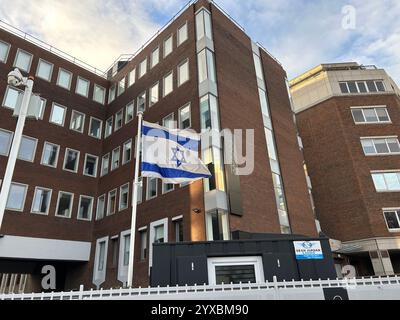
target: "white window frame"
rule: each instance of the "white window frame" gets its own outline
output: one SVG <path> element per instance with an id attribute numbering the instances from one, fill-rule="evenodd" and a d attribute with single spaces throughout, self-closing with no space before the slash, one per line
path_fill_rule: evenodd
<path id="1" fill-rule="evenodd" d="M 118 148 L 114 148 L 111 153 L 111 167 L 110 165 L 111 172 L 117 170 L 121 165 L 121 152 L 120 147 L 116 147 Z M 118 166 L 114 167 L 114 151 L 115 151 L 118 150 Z"/>
<path id="2" fill-rule="evenodd" d="M 263 267 L 262 256 L 238 256 L 236 257 L 224 257 L 208 258 L 207 261 L 208 275 L 208 279 L 209 285 L 216 285 L 216 266 L 234 266 L 249 265 L 253 265 L 255 271 L 256 283 L 265 283 L 264 271 Z"/>
<path id="3" fill-rule="evenodd" d="M 24 92 L 20 89 L 12 86 L 7 86 L 4 96 L 3 95 L 2 107 L 12 110 L 16 109 L 5 105 L 6 99 L 10 90 L 14 90 L 18 92 L 20 94 Z M 16 103 L 18 103 L 18 97 Z M 22 103 L 22 100 L 21 101 Z"/>
<path id="4" fill-rule="evenodd" d="M 387 212 L 399 212 L 399 213 L 396 214 L 399 224 L 400 224 L 400 212 L 400 208 L 383 208 L 382 211 L 383 217 L 387 228 L 389 232 L 393 233 L 397 233 L 400 232 L 400 228 L 393 229 L 389 227 L 385 214 Z"/>
<path id="5" fill-rule="evenodd" d="M 118 97 L 124 93 L 126 89 L 126 77 L 124 77 L 117 82 L 118 83 L 117 88 L 117 97 Z M 123 86 L 121 86 L 121 84 L 122 82 Z"/>
<path id="6" fill-rule="evenodd" d="M 160 85 L 158 80 L 157 82 L 152 85 L 149 90 L 149 107 L 151 107 L 158 103 L 160 100 L 160 95 L 159 93 L 160 89 Z M 152 102 L 152 91 L 157 85 L 157 101 L 153 103 Z"/>
<path id="7" fill-rule="evenodd" d="M 124 123 L 124 108 L 120 109 L 117 113 L 116 111 L 115 117 L 114 126 L 114 132 L 118 131 L 119 130 L 123 127 Z M 118 120 L 119 114 L 121 117 L 121 126 L 117 127 Z"/>
<path id="8" fill-rule="evenodd" d="M 177 79 L 178 77 L 177 86 L 179 87 L 181 86 L 190 80 L 190 73 L 189 58 L 187 58 L 179 64 L 177 68 Z M 185 65 L 186 63 L 187 65 L 187 69 L 188 75 L 187 79 L 183 82 L 181 82 L 180 77 L 180 68 Z"/>
<path id="9" fill-rule="evenodd" d="M 186 20 L 185 23 L 178 27 L 177 32 L 177 45 L 178 47 L 188 40 L 189 36 L 188 28 L 188 24 Z M 183 28 L 187 29 L 186 30 L 186 35 L 185 39 L 182 40 L 180 36 L 180 30 Z"/>
<path id="10" fill-rule="evenodd" d="M 120 186 L 119 194 L 119 198 L 118 209 L 119 212 L 125 210 L 129 208 L 129 203 L 130 187 L 130 183 L 123 184 L 125 185 Z M 128 197 L 127 195 L 127 205 L 124 209 L 121 205 L 122 195 L 122 189 L 125 188 L 125 187 L 129 188 L 127 190 Z"/>
<path id="11" fill-rule="evenodd" d="M 170 184 L 168 183 L 164 183 L 163 181 L 162 186 L 162 194 L 166 194 L 171 192 L 174 191 L 175 187 L 174 189 L 174 184 L 172 184 L 172 188 L 171 190 L 167 190 L 165 189 L 167 184 Z"/>
<path id="12" fill-rule="evenodd" d="M 65 150 L 64 157 L 63 170 L 69 172 L 73 173 L 77 173 L 79 169 L 80 152 L 81 151 L 70 148 L 67 147 Z M 78 153 L 78 155 L 76 161 L 76 167 L 75 171 L 68 169 L 65 168 L 65 167 L 67 160 L 67 155 L 68 151 L 73 151 Z"/>
<path id="13" fill-rule="evenodd" d="M 364 155 L 369 157 L 372 156 L 382 156 L 395 155 L 399 155 L 400 153 L 400 152 L 391 152 L 389 146 L 389 145 L 387 140 L 392 139 L 396 139 L 399 147 L 400 149 L 400 143 L 398 139 L 398 136 L 378 136 L 374 137 L 361 137 L 360 139 L 362 150 L 363 148 Z M 374 140 L 385 140 L 389 152 L 385 153 L 378 153 L 376 149 L 376 146 Z M 375 152 L 374 154 L 366 154 L 362 145 L 362 142 L 368 140 L 372 141 L 372 144 L 374 148 Z"/>
<path id="14" fill-rule="evenodd" d="M 108 154 L 104 154 L 102 157 L 100 172 L 100 177 L 106 176 L 110 171 L 110 153 L 106 153 Z M 107 172 L 103 174 L 104 162 L 105 162 L 104 159 L 107 158 L 108 158 L 108 163 Z"/>
<path id="15" fill-rule="evenodd" d="M 146 200 L 150 200 L 155 199 L 158 195 L 158 179 L 156 178 L 152 178 L 148 177 L 146 183 Z M 154 180 L 156 181 L 156 185 L 155 196 L 150 196 L 150 190 L 149 185 L 150 180 Z"/>
<path id="16" fill-rule="evenodd" d="M 146 75 L 148 70 L 147 69 L 147 57 L 139 63 L 139 70 L 138 79 L 140 79 Z M 143 73 L 143 68 L 141 67 L 145 66 L 145 70 Z"/>
<path id="17" fill-rule="evenodd" d="M 116 96 L 117 90 L 115 82 L 110 88 L 108 94 L 109 92 L 108 97 L 108 104 L 111 104 L 116 98 Z"/>
<path id="18" fill-rule="evenodd" d="M 75 92 L 76 94 L 87 98 L 89 93 L 90 87 L 90 81 L 80 76 L 77 77 Z M 80 81 L 86 82 L 87 84 L 86 92 L 87 93 L 83 94 L 79 92 L 78 91 L 78 85 Z"/>
<path id="19" fill-rule="evenodd" d="M 55 65 L 41 58 L 39 58 L 39 60 L 36 71 L 36 77 L 37 77 L 48 82 L 51 82 L 54 66 Z M 45 63 L 46 64 L 51 65 L 50 74 L 48 79 L 47 77 L 47 79 L 40 76 L 39 75 L 39 71 L 41 62 Z"/>
<path id="20" fill-rule="evenodd" d="M 137 104 L 136 108 L 138 113 L 139 111 L 139 109 L 140 97 L 144 95 L 145 99 L 144 100 L 144 106 L 143 111 L 145 111 L 147 107 L 147 90 L 138 95 L 137 100 Z"/>
<path id="21" fill-rule="evenodd" d="M 13 67 L 19 68 L 21 70 L 27 73 L 29 73 L 32 66 L 33 56 L 34 55 L 25 50 L 18 48 L 16 53 L 13 65 Z M 26 70 L 22 68 L 17 66 L 16 64 L 18 59 L 18 56 L 20 52 L 26 53 L 26 54 L 30 56 L 30 59 L 28 69 Z"/>
<path id="22" fill-rule="evenodd" d="M 93 213 L 94 201 L 94 197 L 85 195 L 80 195 L 79 200 L 77 214 L 77 220 L 86 221 L 92 221 Z M 89 218 L 85 219 L 80 217 L 80 209 L 82 198 L 86 198 L 91 200 L 90 210 L 89 213 Z"/>
<path id="23" fill-rule="evenodd" d="M 0 156 L 8 156 L 10 151 L 14 136 L 14 132 L 0 128 L 0 131 L 10 134 L 10 137 L 9 142 L 7 148 L 7 152 L 5 154 L 1 153 L 0 152 Z"/>
<path id="24" fill-rule="evenodd" d="M 86 153 L 85 156 L 85 158 L 83 170 L 83 175 L 86 176 L 94 178 L 97 178 L 98 170 L 99 157 L 98 156 Z M 90 157 L 96 158 L 95 173 L 94 175 L 90 175 L 86 173 L 85 172 L 88 155 Z"/>
<path id="25" fill-rule="evenodd" d="M 88 131 L 88 135 L 93 138 L 101 140 L 102 136 L 103 128 L 103 121 L 95 117 L 92 117 L 91 115 L 90 119 Z M 95 136 L 91 134 L 91 132 L 92 124 L 93 120 L 99 121 L 100 123 L 100 127 L 99 132 L 100 130 L 100 134 L 99 136 Z"/>
<path id="26" fill-rule="evenodd" d="M 94 84 L 94 88 L 93 93 L 92 100 L 103 105 L 105 104 L 106 93 L 106 89 L 104 87 L 97 84 Z M 103 93 L 101 102 L 95 99 L 96 88 L 98 88 L 102 89 Z"/>
<path id="27" fill-rule="evenodd" d="M 38 143 L 38 139 L 36 138 L 24 135 L 23 135 L 21 140 L 20 149 L 22 145 L 22 139 L 24 138 L 29 140 L 33 140 L 35 143 L 33 151 L 32 159 L 31 160 L 21 159 L 19 156 L 19 149 L 18 152 L 18 160 L 24 161 L 32 163 L 34 163 Z"/>
<path id="28" fill-rule="evenodd" d="M 118 192 L 117 188 L 113 189 L 108 192 L 107 202 L 107 205 L 106 216 L 111 216 L 115 214 L 116 214 L 118 207 Z M 115 192 L 115 207 L 113 212 L 110 212 L 110 203 L 111 197 L 110 195 Z"/>
<path id="29" fill-rule="evenodd" d="M 174 74 L 173 70 L 169 72 L 163 77 L 163 86 L 162 91 L 163 97 L 165 97 L 171 94 L 174 90 Z M 172 88 L 170 92 L 166 93 L 166 84 L 165 86 L 166 80 L 170 75 L 172 78 Z"/>
<path id="30" fill-rule="evenodd" d="M 96 209 L 96 221 L 98 221 L 104 219 L 107 215 L 106 216 L 107 206 L 107 199 L 106 194 L 102 194 L 97 198 Z M 104 198 L 104 203 L 103 214 L 102 218 L 99 218 L 99 205 L 100 201 L 99 200 L 100 198 Z"/>
<path id="31" fill-rule="evenodd" d="M 125 124 L 127 124 L 132 121 L 135 117 L 135 100 L 131 101 L 133 102 L 128 103 L 125 107 Z M 128 119 L 128 107 L 130 107 L 130 106 L 134 107 L 132 109 L 132 118 L 130 119 Z"/>
<path id="32" fill-rule="evenodd" d="M 96 244 L 95 255 L 93 270 L 93 278 L 92 282 L 99 288 L 101 284 L 105 282 L 107 267 L 108 246 L 109 238 L 108 236 L 96 240 Z M 100 244 L 104 242 L 104 255 L 103 270 L 98 269 L 99 265 L 100 253 Z"/>
<path id="33" fill-rule="evenodd" d="M 124 165 L 130 162 L 133 158 L 132 154 L 133 152 L 133 141 L 134 140 L 130 139 L 126 141 L 125 141 L 123 145 L 122 160 L 122 165 Z M 130 159 L 127 161 L 125 161 L 126 150 L 125 146 L 129 143 L 131 143 L 130 155 Z"/>
<path id="34" fill-rule="evenodd" d="M 160 48 L 159 46 L 152 50 L 152 51 L 150 55 L 150 69 L 154 68 L 154 67 L 160 63 Z M 158 52 L 158 58 L 156 63 L 154 63 L 153 56 L 154 58 L 154 54 L 157 50 Z"/>
<path id="35" fill-rule="evenodd" d="M 4 63 L 5 64 L 6 64 L 8 59 L 11 46 L 10 44 L 4 41 L 0 40 L 0 42 L 7 46 L 7 51 L 3 62 L 3 60 L 0 60 L 0 62 Z"/>
<path id="36" fill-rule="evenodd" d="M 51 204 L 52 194 L 53 190 L 48 188 L 37 186 L 36 186 L 34 191 L 34 195 L 32 201 L 31 207 L 31 211 L 29 211 L 33 214 L 44 215 L 48 215 Z M 45 213 L 39 212 L 34 211 L 34 205 L 38 190 L 50 191 L 49 192 L 49 196 L 48 205 L 47 209 Z"/>
<path id="37" fill-rule="evenodd" d="M 51 113 L 49 119 L 49 123 L 62 127 L 64 127 L 65 123 L 65 120 L 68 108 L 58 103 L 54 102 L 53 101 L 52 106 Z M 55 105 L 64 109 L 62 124 L 58 124 L 58 123 L 52 121 L 52 119 L 54 108 Z"/>
<path id="38" fill-rule="evenodd" d="M 74 200 L 74 193 L 67 192 L 65 191 L 61 191 L 61 189 L 58 193 L 58 197 L 56 206 L 55 211 L 55 216 L 57 217 L 69 219 L 72 217 L 72 212 Z M 65 216 L 59 215 L 57 214 L 59 207 L 60 199 L 62 194 L 66 194 L 71 196 L 70 206 L 69 209 L 69 216 Z"/>
<path id="39" fill-rule="evenodd" d="M 178 125 L 179 129 L 183 129 L 182 127 L 181 110 L 189 106 L 189 111 L 190 117 L 189 115 L 190 126 L 184 129 L 190 129 L 192 126 L 192 116 L 191 111 L 192 111 L 191 107 L 191 103 L 190 102 L 179 108 L 178 113 Z"/>
<path id="40" fill-rule="evenodd" d="M 73 109 L 71 113 L 70 126 L 70 130 L 80 133 L 82 133 L 84 132 L 86 116 L 84 113 L 74 110 Z M 82 129 L 80 130 L 75 129 L 71 126 L 73 126 L 73 118 L 75 114 L 77 114 L 83 116 L 82 125 Z"/>
<path id="41" fill-rule="evenodd" d="M 107 138 L 112 135 L 114 127 L 114 117 L 112 116 L 108 118 L 107 118 L 105 122 L 104 131 L 104 138 Z M 111 124 L 110 129 L 111 127 L 110 133 L 107 132 L 108 127 L 108 123 L 111 118 Z"/>
<path id="42" fill-rule="evenodd" d="M 353 120 L 356 125 L 361 125 L 380 124 L 390 124 L 392 123 L 391 118 L 389 114 L 389 112 L 387 108 L 387 105 L 379 105 L 375 106 L 356 106 L 350 107 Z M 377 116 L 378 121 L 374 121 L 370 122 L 366 121 L 362 122 L 357 122 L 355 118 L 354 117 L 352 110 L 356 110 L 357 109 L 361 110 L 363 114 L 364 120 L 366 120 L 364 113 L 364 110 L 367 109 L 374 109 L 375 113 Z M 376 110 L 378 109 L 385 109 L 389 120 L 387 121 L 380 121 Z"/>
<path id="43" fill-rule="evenodd" d="M 174 49 L 174 43 L 173 34 L 170 34 L 168 37 L 167 36 L 163 42 L 163 58 L 165 58 L 171 54 L 172 54 L 172 53 Z M 169 40 L 171 40 L 171 50 L 170 52 L 166 52 L 166 42 Z"/>
<path id="44" fill-rule="evenodd" d="M 9 211 L 18 212 L 23 212 L 25 207 L 27 194 L 28 192 L 29 185 L 21 183 L 16 182 L 12 182 L 10 188 L 8 198 L 7 196 L 6 206 L 5 210 Z M 7 205 L 8 203 L 11 191 L 11 186 L 13 185 L 20 186 L 24 187 L 24 195 L 22 203 L 22 208 L 20 209 L 9 208 Z"/>
<path id="45" fill-rule="evenodd" d="M 153 256 L 152 258 L 153 245 L 154 241 L 153 241 L 155 234 L 155 228 L 160 226 L 163 225 L 164 227 L 164 239 L 165 239 L 164 243 L 168 243 L 169 242 L 168 235 L 168 218 L 164 218 L 154 222 L 150 223 L 150 228 L 147 241 L 148 241 L 148 251 L 149 265 L 149 269 L 152 265 Z"/>
<path id="46" fill-rule="evenodd" d="M 56 85 L 59 86 L 59 87 L 67 90 L 70 91 L 71 87 L 71 85 L 73 77 L 73 73 L 63 68 L 59 67 L 59 71 L 58 72 Z M 62 71 L 69 74 L 70 76 L 69 81 L 68 88 L 61 85 L 60 85 L 59 81 L 60 79 L 60 75 Z"/>
<path id="47" fill-rule="evenodd" d="M 132 86 L 134 83 L 135 85 L 136 79 L 136 67 L 134 68 L 129 72 L 128 77 L 128 88 Z"/>
<path id="48" fill-rule="evenodd" d="M 394 189 L 394 190 L 386 188 L 385 190 L 377 190 L 375 184 L 373 177 L 374 174 L 383 174 L 381 175 L 388 174 L 397 174 L 398 176 L 399 184 L 400 182 L 400 178 L 399 176 L 400 170 L 384 170 L 378 171 L 378 170 L 376 171 L 371 171 L 371 176 L 372 182 L 377 193 L 393 193 L 400 192 L 400 188 L 398 189 Z M 384 176 L 383 177 L 385 182 L 385 186 L 388 187 L 387 182 Z"/>
<path id="49" fill-rule="evenodd" d="M 171 116 L 172 116 L 172 120 L 174 124 L 173 129 L 176 129 L 177 124 L 175 120 L 175 116 L 174 112 L 173 112 L 169 114 L 162 119 L 162 125 L 163 127 L 167 127 L 166 122 L 165 124 L 165 120 Z"/>
<path id="50" fill-rule="evenodd" d="M 41 165 L 52 168 L 57 168 L 58 164 L 59 155 L 60 151 L 60 145 L 55 144 L 47 141 L 45 141 L 43 145 L 42 155 L 41 160 Z M 55 166 L 52 166 L 48 164 L 44 163 L 44 159 L 45 149 L 46 144 L 49 145 L 56 146 L 57 148 L 57 153 L 55 161 Z"/>

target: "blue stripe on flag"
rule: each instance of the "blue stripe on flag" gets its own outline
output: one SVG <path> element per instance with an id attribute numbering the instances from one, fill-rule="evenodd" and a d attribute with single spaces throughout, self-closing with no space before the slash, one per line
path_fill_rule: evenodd
<path id="1" fill-rule="evenodd" d="M 164 138 L 173 141 L 190 150 L 198 151 L 199 145 L 199 140 L 192 139 L 185 137 L 173 134 L 165 130 L 150 127 L 146 126 L 143 126 L 142 130 L 142 134 L 148 136 Z"/>
<path id="2" fill-rule="evenodd" d="M 143 162 L 142 163 L 142 173 L 143 171 L 159 173 L 162 177 L 167 178 L 187 178 L 191 179 L 202 178 L 208 178 L 211 176 L 209 175 L 190 172 L 178 169 L 170 168 L 164 168 L 154 164 Z"/>

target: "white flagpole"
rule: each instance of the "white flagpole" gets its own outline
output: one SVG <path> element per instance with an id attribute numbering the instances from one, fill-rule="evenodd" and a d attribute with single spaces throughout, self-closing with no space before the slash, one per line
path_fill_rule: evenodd
<path id="1" fill-rule="evenodd" d="M 133 191 L 132 204 L 131 230 L 130 235 L 130 248 L 129 259 L 128 274 L 127 287 L 133 287 L 133 271 L 134 263 L 135 241 L 136 220 L 137 212 L 137 203 L 138 195 L 137 195 L 139 184 L 139 174 L 140 156 L 141 136 L 142 126 L 143 112 L 139 110 L 138 115 L 138 132 L 137 136 L 138 138 L 136 148 L 135 171 Z"/>

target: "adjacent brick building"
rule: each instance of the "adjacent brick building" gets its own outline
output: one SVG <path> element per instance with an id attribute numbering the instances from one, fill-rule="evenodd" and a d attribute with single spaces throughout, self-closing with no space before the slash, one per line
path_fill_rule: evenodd
<path id="1" fill-rule="evenodd" d="M 36 273 L 43 264 L 54 264 L 61 273 L 59 288 L 77 288 L 81 283 L 86 286 L 119 287 L 126 281 L 132 204 L 131 200 L 137 127 L 136 111 L 143 108 L 145 121 L 197 130 L 254 129 L 255 151 L 254 172 L 246 177 L 233 174 L 235 166 L 224 163 L 224 151 L 220 137 L 213 137 L 211 148 L 201 150 L 201 156 L 213 173 L 214 178 L 185 185 L 164 185 L 158 180 L 144 180 L 139 196 L 134 271 L 134 285 L 148 285 L 153 242 L 228 240 L 232 231 L 275 233 L 291 233 L 313 236 L 318 235 L 303 166 L 304 162 L 287 88 L 286 74 L 282 66 L 261 47 L 253 42 L 236 23 L 212 3 L 202 0 L 188 6 L 134 55 L 122 58 L 105 74 L 50 52 L 42 45 L 37 45 L 2 28 L 0 32 L 0 94 L 4 96 L 0 114 L 1 141 L 0 176 L 4 175 L 11 135 L 16 123 L 12 110 L 17 100 L 17 91 L 7 85 L 6 74 L 16 65 L 26 74 L 36 75 L 33 93 L 39 93 L 43 99 L 43 115 L 39 121 L 27 121 L 23 151 L 16 167 L 12 194 L 1 229 L 0 248 L 0 272 L 14 272 Z"/>
<path id="2" fill-rule="evenodd" d="M 400 91 L 396 84 L 385 71 L 374 66 L 364 66 L 354 63 L 323 64 L 290 81 L 291 92 L 299 130 L 303 143 L 308 172 L 311 179 L 317 217 L 325 234 L 331 238 L 342 241 L 342 246 L 338 250 L 339 256 L 347 255 L 347 261 L 337 262 L 343 264 L 350 263 L 356 267 L 358 275 L 376 275 L 400 273 L 400 248 L 399 244 L 400 218 L 400 147 L 398 137 L 400 133 Z"/>

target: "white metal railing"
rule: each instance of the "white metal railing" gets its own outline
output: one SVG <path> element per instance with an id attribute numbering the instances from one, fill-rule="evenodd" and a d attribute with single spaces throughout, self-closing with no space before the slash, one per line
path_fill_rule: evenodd
<path id="1" fill-rule="evenodd" d="M 211 285 L 177 286 L 138 288 L 130 288 L 90 290 L 85 291 L 82 285 L 79 291 L 62 292 L 7 294 L 0 295 L 0 300 L 122 300 L 163 300 L 167 299 L 174 300 L 184 300 L 241 299 L 245 300 L 252 299 L 266 299 L 282 300 L 297 297 L 296 299 L 307 299 L 307 297 L 314 299 L 323 298 L 323 288 L 344 288 L 348 290 L 350 299 L 400 299 L 400 276 L 392 277 L 367 277 L 352 279 L 314 280 L 288 281 L 277 282 L 275 277 L 273 282 Z"/>

